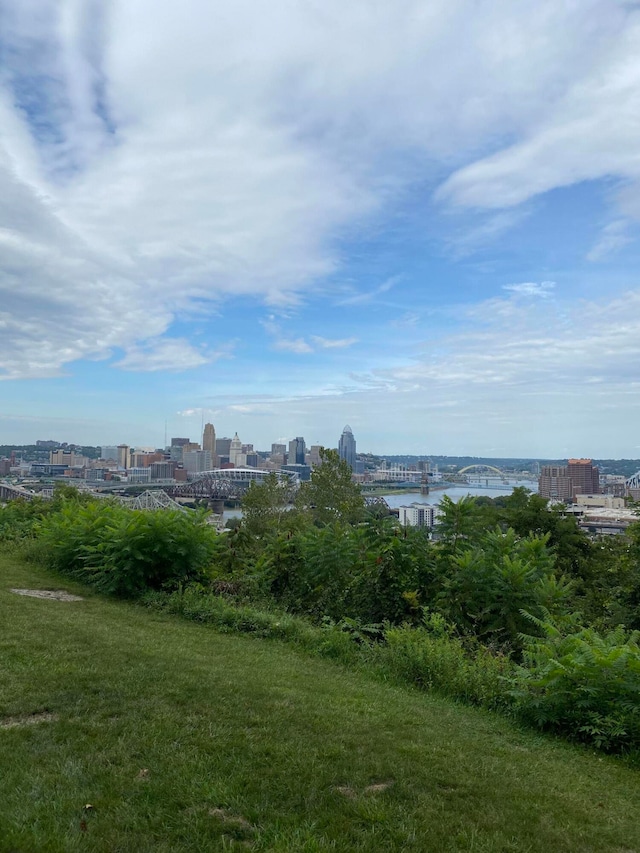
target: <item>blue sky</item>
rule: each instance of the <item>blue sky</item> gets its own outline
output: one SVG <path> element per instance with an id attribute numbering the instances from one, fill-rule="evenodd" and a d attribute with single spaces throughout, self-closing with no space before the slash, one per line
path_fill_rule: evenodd
<path id="1" fill-rule="evenodd" d="M 351 424 L 360 449 L 381 453 L 639 457 L 640 406 L 640 8 L 629 2 L 536 3 L 400 0 L 396 3 L 280 0 L 159 4 L 150 0 L 0 0 L 0 444 L 48 438 L 96 444 L 159 445 L 167 433 L 197 437 L 203 418 L 261 448 L 302 433 L 309 443 L 335 444 L 345 423 Z"/>

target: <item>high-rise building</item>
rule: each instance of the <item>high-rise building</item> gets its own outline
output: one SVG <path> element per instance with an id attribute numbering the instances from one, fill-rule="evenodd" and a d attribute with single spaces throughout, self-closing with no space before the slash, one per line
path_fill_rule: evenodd
<path id="1" fill-rule="evenodd" d="M 222 438 L 216 439 L 215 446 L 215 452 L 218 457 L 229 457 L 232 438 L 224 437 Z"/>
<path id="2" fill-rule="evenodd" d="M 122 444 L 117 446 L 117 450 L 118 456 L 117 458 L 118 466 L 126 470 L 130 467 L 129 454 L 130 447 L 126 444 Z"/>
<path id="3" fill-rule="evenodd" d="M 356 463 L 356 442 L 350 426 L 346 425 L 344 428 L 339 441 L 338 449 L 340 458 L 347 462 L 353 471 L 355 471 Z"/>
<path id="4" fill-rule="evenodd" d="M 202 443 L 202 449 L 210 452 L 212 459 L 215 455 L 216 449 L 216 435 L 214 426 L 210 423 L 206 423 L 204 427 Z"/>
<path id="5" fill-rule="evenodd" d="M 592 459 L 569 459 L 567 467 L 568 474 L 572 482 L 572 497 L 576 497 L 579 494 L 598 494 L 600 491 L 599 476 L 599 469 L 593 465 Z"/>
<path id="6" fill-rule="evenodd" d="M 183 461 L 184 467 L 189 474 L 200 473 L 212 470 L 212 461 L 210 452 L 207 450 L 188 450 L 183 453 Z"/>
<path id="7" fill-rule="evenodd" d="M 572 486 L 566 466 L 542 466 L 539 480 L 538 489 L 540 496 L 552 500 L 564 501 L 572 499 Z"/>
<path id="8" fill-rule="evenodd" d="M 117 463 L 118 457 L 118 451 L 116 446 L 101 446 L 101 458 L 105 460 L 112 460 Z"/>
<path id="9" fill-rule="evenodd" d="M 218 457 L 216 453 L 216 435 L 214 426 L 210 423 L 206 423 L 204 428 L 202 445 L 202 449 L 209 452 L 211 457 L 211 465 L 212 469 L 218 467 Z"/>
<path id="10" fill-rule="evenodd" d="M 591 459 L 569 459 L 567 466 L 542 466 L 539 481 L 539 494 L 543 497 L 554 500 L 574 500 L 578 494 L 600 494 L 599 469 L 594 466 Z"/>
<path id="11" fill-rule="evenodd" d="M 275 455 L 279 456 L 281 455 L 285 455 L 287 450 L 286 444 L 280 443 L 273 443 L 271 446 L 271 455 Z"/>
<path id="12" fill-rule="evenodd" d="M 240 467 L 242 454 L 242 441 L 239 439 L 237 431 L 230 443 L 229 456 L 229 462 L 236 467 Z"/>
<path id="13" fill-rule="evenodd" d="M 316 467 L 320 465 L 322 460 L 321 459 L 320 452 L 322 449 L 322 445 L 311 445 L 309 453 L 309 463 L 312 467 Z"/>
<path id="14" fill-rule="evenodd" d="M 289 442 L 288 465 L 304 465 L 305 461 L 306 447 L 304 437 L 299 436 Z"/>

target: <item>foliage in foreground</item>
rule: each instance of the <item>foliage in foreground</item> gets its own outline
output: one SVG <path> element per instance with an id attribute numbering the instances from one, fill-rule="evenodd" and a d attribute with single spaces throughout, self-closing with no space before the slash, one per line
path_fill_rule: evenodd
<path id="1" fill-rule="evenodd" d="M 188 514 L 177 511 L 135 511 L 110 503 L 91 503 L 84 505 L 68 503 L 57 512 L 42 519 L 37 527 L 40 558 L 49 567 L 72 576 L 95 587 L 103 593 L 124 596 L 137 596 L 149 589 L 169 589 L 201 578 L 212 557 L 216 534 L 201 514 Z"/>
<path id="2" fill-rule="evenodd" d="M 365 674 L 313 659 L 281 644 L 228 636 L 90 595 L 76 603 L 53 603 L 11 595 L 8 588 L 48 586 L 53 578 L 39 568 L 0 557 L 0 615 L 4 664 L 0 688 L 0 721 L 49 711 L 50 721 L 0 729 L 0 851 L 63 853 L 190 853 L 194 851 L 252 851 L 264 853 L 325 853 L 350 850 L 362 853 L 452 853 L 526 850 L 530 853 L 589 850 L 593 853 L 640 849 L 637 770 L 533 735 L 486 713 L 378 683 Z"/>
<path id="3" fill-rule="evenodd" d="M 186 590 L 145 599 L 148 604 L 231 631 L 243 631 L 293 642 L 313 652 L 373 667 L 386 676 L 469 703 L 506 710 L 541 728 L 612 751 L 640 750 L 640 657 L 637 634 L 626 634 L 619 621 L 627 615 L 632 626 L 640 620 L 640 536 L 637 527 L 613 543 L 592 543 L 569 521 L 521 492 L 498 503 L 444 500 L 438 541 L 433 541 L 421 530 L 402 528 L 391 519 L 367 517 L 343 475 L 335 494 L 330 494 L 331 479 L 314 472 L 314 480 L 292 511 L 284 508 L 285 493 L 275 477 L 249 491 L 246 520 L 234 531 L 217 537 L 201 515 L 164 512 L 136 512 L 108 502 L 92 503 L 67 493 L 49 503 L 13 504 L 0 510 L 0 536 L 7 542 L 33 539 L 46 564 L 111 594 L 137 596 L 153 591 Z M 324 462 L 336 477 L 336 459 L 329 455 Z M 583 604 L 590 616 L 589 625 L 578 611 Z"/>
<path id="4" fill-rule="evenodd" d="M 628 633 L 620 627 L 603 635 L 590 628 L 580 628 L 568 633 L 549 620 L 542 622 L 536 620 L 544 635 L 542 639 L 531 637 L 526 640 L 523 664 L 517 668 L 512 681 L 512 694 L 516 701 L 516 709 L 521 716 L 541 728 L 559 732 L 574 739 L 582 740 L 611 751 L 640 748 L 640 632 Z"/>

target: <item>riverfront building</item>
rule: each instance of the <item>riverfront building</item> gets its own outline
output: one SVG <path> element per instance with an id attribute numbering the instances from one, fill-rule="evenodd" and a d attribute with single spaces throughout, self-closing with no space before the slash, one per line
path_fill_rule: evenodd
<path id="1" fill-rule="evenodd" d="M 600 493 L 599 476 L 599 469 L 594 466 L 591 459 L 569 459 L 567 466 L 542 466 L 539 482 L 539 494 L 543 497 L 553 500 L 562 501 L 574 501 L 578 495 L 584 494 L 591 495 Z"/>

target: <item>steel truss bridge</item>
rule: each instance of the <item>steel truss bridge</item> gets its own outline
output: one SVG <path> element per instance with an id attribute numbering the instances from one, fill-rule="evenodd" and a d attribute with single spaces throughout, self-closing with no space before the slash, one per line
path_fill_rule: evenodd
<path id="1" fill-rule="evenodd" d="M 172 509 L 185 513 L 188 509 L 175 501 L 164 490 L 148 490 L 137 496 L 131 497 L 94 492 L 85 488 L 77 490 L 82 494 L 88 494 L 95 498 L 113 500 L 131 509 L 144 510 Z M 49 501 L 53 496 L 48 493 L 35 493 L 21 487 L 0 482 L 0 500 L 4 501 L 20 499 L 30 501 L 39 498 Z"/>
<path id="2" fill-rule="evenodd" d="M 199 474 L 196 479 L 183 483 L 164 487 L 167 492 L 174 497 L 216 500 L 240 500 L 250 487 L 251 482 L 261 483 L 272 472 L 249 468 L 217 469 Z M 294 490 L 298 482 L 297 476 L 286 472 L 276 472 L 280 482 Z"/>
<path id="3" fill-rule="evenodd" d="M 640 471 L 639 471 L 625 481 L 625 485 L 627 493 L 633 490 L 640 490 Z"/>

